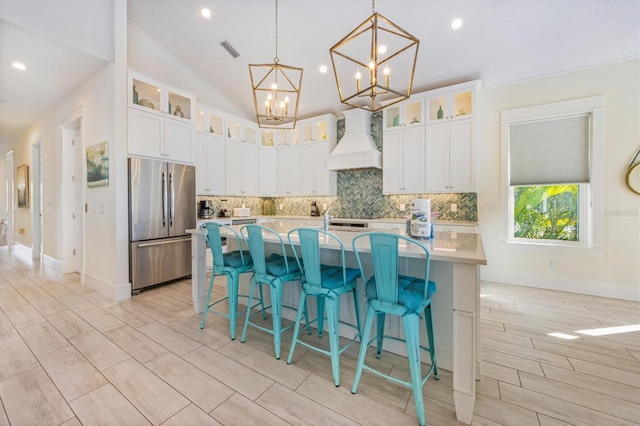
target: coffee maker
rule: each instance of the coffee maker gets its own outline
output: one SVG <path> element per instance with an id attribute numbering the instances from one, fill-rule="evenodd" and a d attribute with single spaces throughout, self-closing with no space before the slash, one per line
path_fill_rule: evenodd
<path id="1" fill-rule="evenodd" d="M 201 200 L 199 203 L 199 212 L 198 214 L 199 218 L 204 219 L 208 219 L 212 218 L 214 214 L 214 210 L 211 206 L 211 201 L 209 200 Z"/>

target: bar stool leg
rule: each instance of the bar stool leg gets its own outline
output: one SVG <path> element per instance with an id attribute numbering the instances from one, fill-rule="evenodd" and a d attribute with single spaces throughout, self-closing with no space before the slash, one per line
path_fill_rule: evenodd
<path id="1" fill-rule="evenodd" d="M 282 282 L 275 282 L 270 285 L 271 300 L 274 341 L 275 356 L 277 360 L 281 358 L 281 322 L 282 300 Z"/>
<path id="2" fill-rule="evenodd" d="M 373 323 L 375 311 L 370 305 L 367 309 L 367 311 L 359 354 L 356 369 L 356 371 L 352 388 L 351 393 L 355 394 L 357 390 L 361 376 L 364 364 L 364 360 L 366 355 L 367 348 L 367 344 L 373 327 Z"/>
<path id="3" fill-rule="evenodd" d="M 227 289 L 229 304 L 230 338 L 235 341 L 236 333 L 236 324 L 238 301 L 238 289 L 239 273 L 235 270 L 230 272 L 227 276 Z"/>
<path id="4" fill-rule="evenodd" d="M 339 328 L 339 297 L 327 296 L 325 299 L 326 308 L 329 333 L 331 361 L 334 383 L 337 388 L 340 385 L 339 380 L 340 374 L 339 351 L 340 351 L 339 344 L 339 336 L 338 332 Z"/>
<path id="5" fill-rule="evenodd" d="M 215 276 L 212 270 L 209 286 L 206 302 L 206 306 L 204 311 L 202 320 L 200 328 L 204 330 L 206 318 L 210 307 L 211 297 L 214 281 Z"/>
<path id="6" fill-rule="evenodd" d="M 434 333 L 432 321 L 432 317 L 431 306 L 429 305 L 425 310 L 425 320 L 427 332 L 428 336 L 429 350 L 431 361 L 433 368 L 434 379 L 439 380 L 439 377 L 437 365 L 435 348 L 434 337 Z"/>
<path id="7" fill-rule="evenodd" d="M 377 348 L 376 357 L 379 358 L 381 357 L 382 347 L 383 349 L 384 331 L 386 314 L 383 312 L 377 312 Z"/>
<path id="8" fill-rule="evenodd" d="M 425 426 L 425 421 L 424 404 L 422 388 L 422 378 L 420 356 L 419 333 L 419 319 L 417 314 L 410 314 L 402 317 L 406 342 L 407 351 L 408 355 L 412 385 L 417 414 L 420 425 Z"/>
<path id="9" fill-rule="evenodd" d="M 301 291 L 300 296 L 297 315 L 293 333 L 293 337 L 289 353 L 287 360 L 287 364 L 291 364 L 296 344 L 297 344 L 300 325 L 304 311 L 306 311 L 306 307 L 305 303 L 306 295 L 304 291 Z"/>
<path id="10" fill-rule="evenodd" d="M 317 299 L 318 325 L 318 336 L 322 338 L 324 327 L 324 322 L 325 302 L 325 298 L 319 296 L 315 299 Z"/>

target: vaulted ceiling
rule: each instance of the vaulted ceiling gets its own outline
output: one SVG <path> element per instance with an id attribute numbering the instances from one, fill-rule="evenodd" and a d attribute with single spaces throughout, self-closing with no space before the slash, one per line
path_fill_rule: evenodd
<path id="1" fill-rule="evenodd" d="M 413 89 L 419 91 L 472 79 L 482 79 L 483 87 L 492 87 L 614 61 L 637 57 L 640 53 L 640 2 L 636 0 L 377 0 L 375 10 L 418 38 L 420 43 Z M 0 141 L 26 126 L 113 58 L 112 0 L 34 0 L 26 2 L 0 0 Z M 255 116 L 247 64 L 272 62 L 275 55 L 275 0 L 128 0 L 129 26 L 190 71 L 186 75 L 169 75 L 171 84 L 180 85 L 181 79 L 195 79 L 210 89 L 197 94 L 202 102 L 216 106 L 221 99 L 232 104 L 249 119 Z M 372 13 L 372 3 L 366 0 L 279 0 L 278 55 L 281 63 L 304 68 L 299 116 L 303 118 L 330 111 L 338 112 L 348 108 L 340 103 L 328 49 Z M 145 68 L 144 52 L 130 50 L 129 63 Z M 225 39 L 241 54 L 235 60 L 218 44 Z M 11 63 L 17 60 L 28 63 L 27 74 L 11 69 Z M 451 20 L 457 17 L 463 20 L 462 29 L 455 31 L 450 28 Z M 199 14 L 203 5 L 211 9 L 213 17 L 206 19 Z M 330 67 L 326 74 L 318 72 L 321 65 Z"/>

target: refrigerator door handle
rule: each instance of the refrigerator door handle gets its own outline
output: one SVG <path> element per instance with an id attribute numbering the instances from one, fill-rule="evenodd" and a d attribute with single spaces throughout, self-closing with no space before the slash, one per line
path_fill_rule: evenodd
<path id="1" fill-rule="evenodd" d="M 180 243 L 191 240 L 191 236 L 183 238 L 164 241 L 153 242 L 147 243 L 143 243 L 137 244 L 137 247 L 140 248 L 156 246 L 169 244 L 176 243 Z"/>
<path id="2" fill-rule="evenodd" d="M 166 220 L 167 200 L 167 192 L 166 177 L 164 172 L 162 172 L 162 225 L 163 229 L 166 225 Z"/>
<path id="3" fill-rule="evenodd" d="M 169 172 L 170 197 L 169 218 L 169 226 L 173 226 L 174 224 L 175 201 L 175 190 L 173 178 L 173 174 Z"/>

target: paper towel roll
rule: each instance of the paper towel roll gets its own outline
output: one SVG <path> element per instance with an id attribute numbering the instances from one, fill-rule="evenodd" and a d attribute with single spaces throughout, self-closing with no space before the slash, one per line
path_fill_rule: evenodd
<path id="1" fill-rule="evenodd" d="M 411 236 L 421 238 L 429 238 L 431 235 L 431 208 L 429 199 L 413 199 L 411 205 Z"/>

